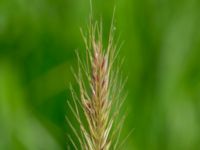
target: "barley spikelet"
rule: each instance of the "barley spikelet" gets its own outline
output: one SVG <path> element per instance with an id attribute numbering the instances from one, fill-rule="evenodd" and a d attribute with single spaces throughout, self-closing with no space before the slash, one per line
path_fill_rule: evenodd
<path id="1" fill-rule="evenodd" d="M 86 49 L 86 60 L 84 63 L 80 58 L 77 53 L 78 61 L 78 66 L 79 70 L 78 73 L 74 73 L 76 79 L 79 85 L 80 94 L 76 94 L 72 88 L 71 88 L 73 100 L 73 103 L 68 102 L 69 107 L 74 115 L 80 127 L 80 131 L 73 126 L 69 119 L 67 119 L 68 123 L 77 139 L 79 143 L 77 145 L 73 139 L 69 136 L 71 142 L 75 149 L 90 150 L 103 150 L 116 149 L 120 148 L 119 139 L 120 134 L 124 120 L 124 117 L 121 118 L 120 122 L 115 122 L 117 121 L 116 117 L 118 116 L 120 109 L 124 101 L 125 97 L 121 96 L 122 91 L 124 87 L 124 81 L 119 77 L 120 73 L 120 69 L 121 63 L 115 63 L 120 46 L 118 43 L 114 44 L 114 32 L 115 28 L 112 21 L 109 35 L 107 47 L 104 47 L 102 37 L 103 37 L 102 28 L 102 21 L 93 23 L 92 19 L 91 19 L 88 27 L 88 31 L 86 35 L 81 31 L 85 43 Z M 83 119 L 81 114 L 85 114 L 83 115 L 87 122 L 87 126 L 83 123 Z M 117 67 L 114 67 L 114 64 L 117 64 Z"/>

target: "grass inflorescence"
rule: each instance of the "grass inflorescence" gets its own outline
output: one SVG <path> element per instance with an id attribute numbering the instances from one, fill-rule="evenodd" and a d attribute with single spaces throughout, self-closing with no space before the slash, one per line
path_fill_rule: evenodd
<path id="1" fill-rule="evenodd" d="M 71 143 L 75 149 L 90 150 L 99 150 L 120 149 L 123 143 L 119 139 L 124 119 L 123 114 L 119 122 L 117 122 L 117 116 L 118 116 L 123 103 L 125 99 L 125 96 L 122 96 L 122 91 L 124 87 L 124 80 L 120 76 L 120 71 L 121 61 L 116 61 L 121 44 L 115 43 L 114 36 L 115 30 L 114 23 L 113 19 L 112 19 L 107 45 L 108 46 L 104 47 L 103 40 L 103 34 L 102 21 L 93 21 L 92 16 L 88 26 L 88 31 L 85 35 L 81 28 L 81 32 L 85 43 L 86 53 L 86 58 L 83 62 L 80 58 L 79 54 L 77 54 L 78 62 L 78 73 L 73 73 L 79 86 L 79 95 L 71 88 L 72 93 L 73 103 L 68 102 L 68 105 L 75 117 L 79 125 L 79 129 L 75 128 L 75 127 L 69 119 L 67 119 L 68 123 L 77 139 L 78 143 L 74 142 L 73 138 L 69 136 Z M 86 123 L 83 121 L 86 120 Z"/>

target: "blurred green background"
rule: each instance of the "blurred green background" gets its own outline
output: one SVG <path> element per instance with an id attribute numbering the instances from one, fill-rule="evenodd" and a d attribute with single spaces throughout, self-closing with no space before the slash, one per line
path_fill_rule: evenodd
<path id="1" fill-rule="evenodd" d="M 116 5 L 116 21 L 117 33 L 125 43 L 121 50 L 120 57 L 126 56 L 123 68 L 123 74 L 129 76 L 125 91 L 130 92 L 124 105 L 128 110 L 128 115 L 122 135 L 126 135 L 132 128 L 136 129 L 127 141 L 125 149 L 130 150 L 200 150 L 200 0 L 194 0 L 93 0 L 94 10 L 96 18 L 102 16 L 104 24 L 105 38 L 107 37 L 113 10 L 113 6 Z M 80 53 L 84 52 L 84 46 L 79 29 L 81 26 L 85 30 L 88 21 L 89 9 L 89 0 L 0 0 L 0 150 L 63 150 L 67 148 L 67 134 L 71 132 L 66 123 L 65 116 L 68 111 L 66 103 L 67 99 L 71 100 L 69 88 L 69 82 L 76 86 L 72 73 L 69 68 L 76 66 L 75 49 L 79 49 Z"/>

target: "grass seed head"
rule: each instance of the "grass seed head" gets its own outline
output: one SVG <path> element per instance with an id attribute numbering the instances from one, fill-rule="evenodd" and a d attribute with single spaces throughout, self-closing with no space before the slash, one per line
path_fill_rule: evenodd
<path id="1" fill-rule="evenodd" d="M 74 109 L 69 102 L 70 107 L 79 124 L 80 130 L 78 131 L 74 131 L 78 139 L 81 150 L 102 150 L 117 149 L 117 132 L 122 126 L 123 122 L 117 123 L 116 127 L 113 130 L 114 124 L 117 121 L 116 117 L 118 114 L 122 105 L 123 101 L 120 96 L 123 88 L 119 82 L 118 77 L 118 73 L 120 68 L 114 68 L 113 66 L 116 59 L 117 54 L 116 52 L 118 45 L 114 44 L 114 32 L 115 28 L 112 20 L 108 43 L 107 47 L 104 47 L 103 44 L 102 22 L 99 23 L 97 22 L 92 23 L 92 18 L 89 24 L 87 36 L 82 33 L 86 48 L 86 57 L 85 64 L 80 58 L 78 54 L 78 66 L 79 70 L 78 75 L 75 73 L 75 77 L 79 85 L 80 93 L 80 97 L 72 91 L 73 97 Z M 87 126 L 83 122 L 80 113 L 83 113 L 85 118 L 87 122 Z M 73 130 L 75 130 L 71 122 L 68 120 Z M 70 139 L 74 146 L 74 143 L 71 137 Z M 87 81 L 85 81 L 83 76 L 85 76 Z M 79 104 L 81 109 L 80 111 L 78 106 Z M 73 148 L 77 149 L 78 145 Z"/>

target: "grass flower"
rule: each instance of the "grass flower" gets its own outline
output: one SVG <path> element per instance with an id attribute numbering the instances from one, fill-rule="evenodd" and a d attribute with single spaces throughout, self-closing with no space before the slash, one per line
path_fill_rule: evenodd
<path id="1" fill-rule="evenodd" d="M 115 29 L 114 24 L 112 19 L 112 21 L 106 48 L 103 43 L 103 36 L 102 21 L 93 21 L 91 18 L 88 27 L 88 31 L 85 35 L 81 30 L 85 44 L 86 52 L 86 56 L 84 62 L 77 53 L 78 63 L 78 73 L 73 73 L 79 86 L 79 95 L 71 87 L 72 98 L 73 96 L 73 102 L 68 101 L 68 105 L 76 119 L 80 129 L 76 129 L 75 127 L 69 119 L 67 119 L 68 123 L 77 139 L 78 143 L 73 140 L 71 136 L 68 136 L 73 146 L 76 150 L 80 149 L 85 150 L 99 150 L 120 149 L 123 143 L 124 142 L 119 142 L 120 136 L 121 131 L 125 116 L 123 114 L 119 122 L 118 118 L 120 109 L 125 99 L 125 96 L 122 96 L 122 91 L 124 87 L 124 80 L 120 76 L 120 71 L 121 61 L 117 61 L 117 57 L 121 44 L 115 43 L 114 36 Z"/>

